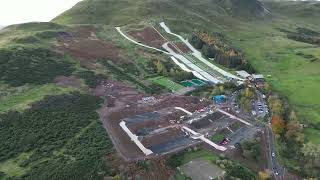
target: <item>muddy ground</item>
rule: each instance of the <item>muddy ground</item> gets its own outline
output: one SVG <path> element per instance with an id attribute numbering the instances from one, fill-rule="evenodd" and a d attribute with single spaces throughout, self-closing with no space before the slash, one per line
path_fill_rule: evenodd
<path id="1" fill-rule="evenodd" d="M 121 179 L 130 179 L 135 180 L 133 179 L 154 180 L 167 180 L 175 174 L 175 171 L 167 167 L 165 163 L 165 159 L 163 158 L 157 158 L 150 160 L 149 160 L 142 162 L 128 162 L 123 159 L 115 152 L 110 152 L 110 153 L 106 155 L 104 159 L 107 164 L 108 165 L 112 167 L 112 172 L 115 174 L 120 175 Z M 111 177 L 105 177 L 104 180 L 112 180 L 115 178 Z"/>
<path id="2" fill-rule="evenodd" d="M 90 69 L 96 69 L 98 65 L 96 64 L 98 59 L 106 59 L 110 60 L 114 63 L 117 64 L 125 62 L 125 58 L 121 57 L 120 49 L 115 46 L 113 42 L 106 42 L 99 39 L 96 34 L 96 30 L 92 27 L 88 26 L 84 26 L 80 27 L 74 28 L 69 32 L 60 32 L 58 37 L 57 42 L 53 48 L 57 51 L 61 53 L 71 55 L 75 60 L 79 60 L 81 66 Z"/>
<path id="3" fill-rule="evenodd" d="M 145 97 L 150 97 L 146 93 L 140 92 L 125 84 L 114 81 L 106 80 L 93 91 L 94 94 L 103 98 L 106 100 L 105 104 L 98 111 L 105 127 L 117 150 L 124 159 L 129 161 L 140 160 L 145 158 L 141 151 L 130 139 L 122 129 L 119 124 L 123 119 L 137 115 L 161 110 L 166 108 L 180 106 L 192 112 L 208 105 L 208 102 L 200 102 L 199 98 L 183 96 L 177 96 L 170 94 L 157 96 L 151 101 L 141 101 Z M 163 122 L 162 120 L 163 125 L 168 125 L 168 123 L 172 118 L 176 118 L 176 115 L 172 116 L 164 116 Z M 152 138 L 154 142 L 160 141 L 162 140 Z M 134 125 L 133 130 L 139 129 Z M 177 116 L 181 115 L 180 111 Z M 148 122 L 144 125 L 148 126 Z"/>
<path id="4" fill-rule="evenodd" d="M 154 28 L 150 27 L 146 27 L 146 28 L 139 30 L 134 30 L 127 32 L 127 33 L 135 39 L 149 46 L 161 49 L 162 46 L 166 41 Z"/>
<path id="5" fill-rule="evenodd" d="M 78 89 L 82 89 L 84 88 L 82 84 L 81 79 L 78 78 L 74 76 L 68 76 L 70 77 L 63 76 L 59 76 L 55 78 L 54 83 L 55 83 L 60 86 L 64 87 L 68 87 Z"/>
<path id="6" fill-rule="evenodd" d="M 169 43 L 168 45 L 171 49 L 177 53 L 182 53 L 180 52 L 185 53 L 191 53 L 191 51 L 185 44 L 181 43 L 176 43 L 176 42 L 174 43 Z"/>

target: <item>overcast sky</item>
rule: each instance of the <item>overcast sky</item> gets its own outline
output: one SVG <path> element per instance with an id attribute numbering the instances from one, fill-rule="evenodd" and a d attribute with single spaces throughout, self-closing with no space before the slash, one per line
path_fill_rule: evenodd
<path id="1" fill-rule="evenodd" d="M 35 21 L 49 21 L 55 17 L 73 6 L 81 0 L 0 0 L 0 25 L 5 26 L 13 24 L 23 23 Z"/>

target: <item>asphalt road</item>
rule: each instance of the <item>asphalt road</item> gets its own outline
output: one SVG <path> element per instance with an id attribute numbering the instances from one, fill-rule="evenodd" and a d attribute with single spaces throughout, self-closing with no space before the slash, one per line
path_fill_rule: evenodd
<path id="1" fill-rule="evenodd" d="M 270 126 L 267 125 L 266 128 L 268 148 L 268 157 L 271 167 L 270 167 L 273 172 L 274 176 L 276 180 L 284 180 L 284 176 L 285 172 L 283 167 L 278 163 L 276 155 L 276 150 L 274 140 L 274 135 Z M 273 157 L 272 158 L 272 153 L 275 153 L 275 156 Z"/>
<path id="2" fill-rule="evenodd" d="M 257 90 L 256 89 L 257 99 L 253 104 L 254 109 L 256 113 L 256 116 L 259 117 L 263 117 L 267 115 L 268 111 L 268 110 L 265 99 L 263 98 L 263 94 Z M 259 109 L 259 108 L 262 110 L 261 112 Z M 259 106 L 260 103 L 260 108 Z"/>

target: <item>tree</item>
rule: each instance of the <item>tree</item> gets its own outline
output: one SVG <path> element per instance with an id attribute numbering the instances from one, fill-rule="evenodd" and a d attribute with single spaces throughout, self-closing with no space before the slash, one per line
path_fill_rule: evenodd
<path id="1" fill-rule="evenodd" d="M 292 110 L 290 113 L 289 118 L 290 121 L 297 121 L 297 117 L 295 111 Z"/>
<path id="2" fill-rule="evenodd" d="M 273 115 L 272 118 L 271 122 L 272 126 L 272 129 L 274 133 L 279 134 L 283 133 L 285 127 L 285 123 L 284 122 L 280 117 L 281 116 L 275 115 Z"/>
<path id="3" fill-rule="evenodd" d="M 265 171 L 260 171 L 259 174 L 259 180 L 270 180 L 271 178 L 271 172 L 268 170 L 263 170 Z"/>
<path id="4" fill-rule="evenodd" d="M 320 170 L 319 172 L 320 164 L 320 145 L 318 145 L 308 142 L 310 143 L 304 144 L 304 146 L 302 148 L 302 154 L 303 152 L 305 162 L 304 163 L 304 168 L 310 176 L 317 177 L 319 177 L 320 175 Z"/>
<path id="5" fill-rule="evenodd" d="M 284 107 L 282 102 L 279 98 L 272 96 L 271 97 L 270 96 L 268 100 L 269 104 L 269 105 L 273 114 L 280 116 L 282 116 L 284 112 Z"/>
<path id="6" fill-rule="evenodd" d="M 205 44 L 204 46 L 203 44 L 202 52 L 204 55 L 205 56 L 209 58 L 214 58 L 216 54 L 216 52 L 213 46 L 212 46 Z"/>
<path id="7" fill-rule="evenodd" d="M 302 149 L 302 152 L 303 154 L 308 160 L 313 161 L 315 162 L 320 161 L 320 145 L 316 145 L 310 142 L 306 144 L 305 143 Z"/>
<path id="8" fill-rule="evenodd" d="M 293 140 L 298 143 L 303 143 L 304 139 L 304 136 L 302 132 L 303 130 L 303 128 L 302 128 L 297 120 L 291 120 L 287 123 L 287 130 L 285 134 L 285 137 L 289 140 Z M 288 118 L 290 119 L 290 117 Z"/>
<path id="9" fill-rule="evenodd" d="M 258 160 L 260 155 L 260 139 L 254 139 L 256 140 L 251 140 L 243 141 L 240 143 L 241 151 L 242 154 L 245 158 L 250 159 Z"/>
<path id="10" fill-rule="evenodd" d="M 162 74 L 162 75 L 166 76 L 168 72 L 164 64 L 159 60 L 158 60 L 156 64 L 156 69 L 158 74 Z"/>
<path id="11" fill-rule="evenodd" d="M 193 34 L 191 38 L 190 43 L 197 49 L 202 49 L 204 42 L 195 34 Z"/>
<path id="12" fill-rule="evenodd" d="M 264 86 L 265 95 L 266 94 L 270 94 L 271 92 L 271 85 L 270 84 L 266 82 Z"/>
<path id="13" fill-rule="evenodd" d="M 254 98 L 255 94 L 253 89 L 248 87 L 246 89 L 245 87 L 244 95 L 246 98 L 250 98 L 250 99 Z"/>

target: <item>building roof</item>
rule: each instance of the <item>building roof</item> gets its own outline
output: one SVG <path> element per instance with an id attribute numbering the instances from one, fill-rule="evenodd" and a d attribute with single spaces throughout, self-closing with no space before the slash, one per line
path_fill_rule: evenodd
<path id="1" fill-rule="evenodd" d="M 239 71 L 236 71 L 236 73 L 240 76 L 244 78 L 250 77 L 251 75 L 247 72 L 243 70 Z"/>
<path id="2" fill-rule="evenodd" d="M 251 76 L 255 79 L 263 79 L 265 77 L 261 74 L 254 74 Z"/>

